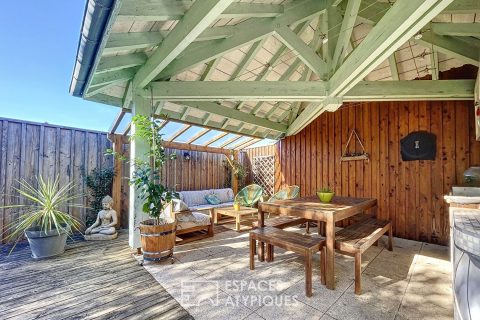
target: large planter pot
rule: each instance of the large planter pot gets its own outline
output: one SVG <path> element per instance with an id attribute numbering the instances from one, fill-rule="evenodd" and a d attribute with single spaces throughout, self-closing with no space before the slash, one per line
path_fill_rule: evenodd
<path id="1" fill-rule="evenodd" d="M 25 231 L 25 234 L 28 240 L 32 253 L 33 258 L 38 259 L 52 257 L 59 255 L 64 253 L 68 234 L 66 230 L 58 231 L 56 229 L 45 232 L 40 230 L 39 228 L 32 228 Z"/>
<path id="2" fill-rule="evenodd" d="M 173 257 L 173 249 L 175 245 L 176 237 L 176 228 L 177 224 L 175 220 L 173 222 L 160 225 L 154 225 L 154 220 L 148 220 L 140 223 L 140 228 L 141 242 L 143 254 L 143 259 L 146 261 L 159 261 Z"/>

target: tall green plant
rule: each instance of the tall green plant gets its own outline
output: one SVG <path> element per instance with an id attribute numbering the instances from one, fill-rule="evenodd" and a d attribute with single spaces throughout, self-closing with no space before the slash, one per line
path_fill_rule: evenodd
<path id="1" fill-rule="evenodd" d="M 55 229 L 59 234 L 64 232 L 71 233 L 72 229 L 80 229 L 81 223 L 67 212 L 67 208 L 84 208 L 84 205 L 72 203 L 75 200 L 84 196 L 81 194 L 75 194 L 74 190 L 76 186 L 72 181 L 60 187 L 60 180 L 58 176 L 53 180 L 48 178 L 45 182 L 41 176 L 38 179 L 38 188 L 23 179 L 19 181 L 19 188 L 12 188 L 20 194 L 19 198 L 23 199 L 25 204 L 8 205 L 0 208 L 12 208 L 19 209 L 20 213 L 19 217 L 7 227 L 7 232 L 11 232 L 5 239 L 16 239 L 12 250 L 28 229 L 32 228 L 36 228 L 46 233 Z"/>
<path id="2" fill-rule="evenodd" d="M 89 191 L 89 207 L 88 213 L 86 219 L 86 225 L 88 226 L 94 223 L 98 212 L 103 209 L 102 206 L 102 200 L 106 195 L 111 195 L 112 191 L 113 179 L 115 174 L 113 168 L 96 168 L 88 175 L 83 178 L 85 182 Z"/>
<path id="3" fill-rule="evenodd" d="M 142 210 L 151 217 L 156 225 L 162 224 L 162 214 L 167 204 L 173 199 L 178 197 L 177 193 L 169 189 L 161 183 L 162 179 L 162 169 L 168 159 L 173 159 L 175 155 L 167 155 L 162 144 L 162 137 L 160 124 L 152 118 L 141 115 L 135 115 L 132 120 L 135 126 L 135 134 L 131 136 L 131 139 L 139 138 L 144 140 L 148 143 L 149 149 L 146 155 L 148 160 L 135 159 L 135 168 L 130 183 L 136 186 L 140 192 L 139 196 L 144 202 Z"/>

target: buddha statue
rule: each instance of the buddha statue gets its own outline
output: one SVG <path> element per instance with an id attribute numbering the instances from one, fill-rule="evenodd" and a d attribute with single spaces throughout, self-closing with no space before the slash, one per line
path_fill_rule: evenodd
<path id="1" fill-rule="evenodd" d="M 103 209 L 98 213 L 97 218 L 94 224 L 85 230 L 85 240 L 108 240 L 115 239 L 117 236 L 116 226 L 118 221 L 116 211 L 112 209 L 113 199 L 109 196 L 105 196 L 102 200 L 102 205 Z"/>

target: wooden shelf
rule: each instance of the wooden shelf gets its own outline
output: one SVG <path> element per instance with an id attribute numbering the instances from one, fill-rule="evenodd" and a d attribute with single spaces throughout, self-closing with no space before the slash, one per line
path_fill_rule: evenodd
<path id="1" fill-rule="evenodd" d="M 365 160 L 369 160 L 369 158 L 368 154 L 362 154 L 364 155 L 354 156 L 342 156 L 341 159 L 342 163 L 344 161 L 352 161 Z"/>

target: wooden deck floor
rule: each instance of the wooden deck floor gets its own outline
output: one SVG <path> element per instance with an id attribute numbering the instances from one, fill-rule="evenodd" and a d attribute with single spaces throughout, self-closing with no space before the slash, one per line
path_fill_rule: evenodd
<path id="1" fill-rule="evenodd" d="M 107 243 L 77 241 L 68 245 L 65 253 L 58 258 L 36 261 L 31 258 L 28 246 L 23 245 L 7 257 L 7 247 L 0 247 L 0 319 L 166 319 L 193 319 L 144 268 L 139 266 L 130 254 L 126 234 L 121 234 L 118 239 Z"/>

